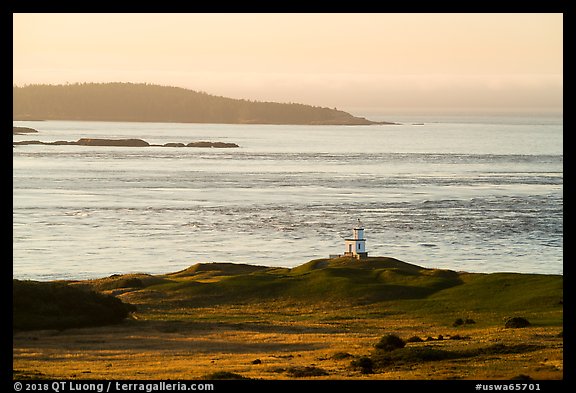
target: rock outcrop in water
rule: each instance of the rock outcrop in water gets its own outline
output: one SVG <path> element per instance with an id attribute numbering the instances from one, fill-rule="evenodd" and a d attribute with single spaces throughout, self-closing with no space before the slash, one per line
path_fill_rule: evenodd
<path id="1" fill-rule="evenodd" d="M 105 139 L 85 138 L 81 138 L 74 144 L 85 146 L 111 146 L 140 147 L 144 147 L 151 145 L 147 142 L 140 139 Z"/>
<path id="2" fill-rule="evenodd" d="M 38 131 L 34 129 L 27 127 L 21 127 L 13 126 L 13 135 L 27 134 L 30 133 L 37 133 Z"/>
<path id="3" fill-rule="evenodd" d="M 187 147 L 210 148 L 236 148 L 240 147 L 236 143 L 216 142 L 207 141 L 191 142 L 187 144 L 170 142 L 162 145 L 155 144 L 151 144 L 141 139 L 111 139 L 89 138 L 82 138 L 77 141 L 66 141 L 44 142 L 36 140 L 21 141 L 13 142 L 13 145 L 69 145 L 92 146 L 104 146 L 127 147 L 147 147 L 151 146 L 172 147 Z"/>

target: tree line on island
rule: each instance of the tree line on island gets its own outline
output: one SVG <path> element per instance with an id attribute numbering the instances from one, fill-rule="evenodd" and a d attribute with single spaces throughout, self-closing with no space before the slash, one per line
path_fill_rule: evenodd
<path id="1" fill-rule="evenodd" d="M 22 86 L 13 86 L 13 120 L 61 120 L 116 121 L 241 124 L 348 125 L 394 124 L 385 122 L 374 122 L 361 117 L 356 117 L 344 111 L 322 107 L 293 103 L 264 102 L 229 98 L 177 87 L 162 86 L 143 83 L 117 83 L 81 83 L 61 85 L 34 84 Z"/>

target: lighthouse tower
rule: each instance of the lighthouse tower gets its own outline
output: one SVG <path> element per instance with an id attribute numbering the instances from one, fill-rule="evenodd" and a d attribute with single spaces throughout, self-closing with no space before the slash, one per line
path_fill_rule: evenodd
<path id="1" fill-rule="evenodd" d="M 368 257 L 365 244 L 366 240 L 364 237 L 364 228 L 359 219 L 356 225 L 353 229 L 353 238 L 349 239 L 345 239 L 345 256 L 352 256 L 359 259 Z"/>

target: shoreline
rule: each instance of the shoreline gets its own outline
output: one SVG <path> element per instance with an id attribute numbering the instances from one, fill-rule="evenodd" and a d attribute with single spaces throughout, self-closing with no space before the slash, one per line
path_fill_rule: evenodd
<path id="1" fill-rule="evenodd" d="M 39 119 L 29 119 L 25 117 L 13 117 L 13 122 L 18 121 L 22 122 L 27 121 L 33 122 L 52 121 L 75 121 L 98 122 L 138 123 L 156 123 L 179 124 L 205 124 L 228 125 L 289 125 L 312 126 L 323 126 L 327 125 L 336 126 L 390 125 L 400 125 L 403 123 L 383 121 L 374 121 L 363 118 L 358 118 L 364 120 L 354 121 L 316 121 L 305 123 L 264 122 L 254 122 L 248 121 L 224 123 L 220 122 L 216 123 L 212 122 L 181 122 L 177 121 L 141 120 L 132 119 L 126 120 L 111 119 L 107 120 L 101 119 L 83 119 L 61 118 Z"/>
<path id="2" fill-rule="evenodd" d="M 133 271 L 107 272 L 98 273 L 88 276 L 73 276 L 52 274 L 47 279 L 45 274 L 35 276 L 29 275 L 13 275 L 13 279 L 17 280 L 43 282 L 74 282 L 96 280 L 102 279 L 114 276 L 125 276 L 140 275 L 161 276 L 173 274 L 173 271 L 162 271 L 156 272 L 140 270 L 131 270 Z M 564 277 L 564 273 L 546 273 L 530 272 L 510 271 L 506 270 L 498 271 L 482 272 L 467 270 L 455 270 L 460 274 L 482 275 L 501 274 L 509 274 L 533 276 L 554 277 Z M 291 269 L 298 266 L 291 267 L 287 266 L 261 265 L 252 265 L 255 266 L 261 266 L 272 269 Z M 240 265 L 244 264 L 240 262 L 199 262 L 195 264 L 221 264 L 230 263 Z M 436 268 L 432 267 L 427 269 L 452 270 L 448 268 Z"/>
<path id="3" fill-rule="evenodd" d="M 210 266 L 227 265 L 250 266 L 265 269 L 293 269 L 302 266 L 297 264 L 293 266 L 283 265 L 251 264 L 240 262 L 218 261 L 198 261 L 190 265 L 188 265 L 177 270 L 148 271 L 140 269 L 136 270 L 95 273 L 89 276 L 77 277 L 62 275 L 59 277 L 43 278 L 46 274 L 37 277 L 33 277 L 28 275 L 13 276 L 13 279 L 22 280 L 28 280 L 42 282 L 68 282 L 97 280 L 110 277 L 139 275 L 160 276 L 171 275 L 190 268 L 197 265 L 206 265 Z M 483 271 L 465 270 L 435 266 L 413 265 L 425 269 L 448 270 L 457 272 L 459 274 L 483 275 L 498 274 L 508 274 L 534 276 L 555 277 L 564 277 L 564 273 L 552 273 L 530 272 L 503 270 Z M 315 260 L 331 259 L 329 258 L 316 258 Z M 371 258 L 390 258 L 388 257 L 368 257 Z M 59 274 L 50 274 L 54 276 Z"/>

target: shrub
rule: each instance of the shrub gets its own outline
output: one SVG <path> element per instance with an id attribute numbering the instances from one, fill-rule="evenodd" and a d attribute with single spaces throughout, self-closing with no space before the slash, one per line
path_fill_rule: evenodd
<path id="1" fill-rule="evenodd" d="M 61 282 L 41 282 L 13 280 L 13 328 L 23 330 L 46 329 L 62 329 L 104 325 L 118 323 L 127 317 L 130 312 L 135 310 L 134 306 L 124 303 L 116 297 L 73 287 Z"/>
<path id="2" fill-rule="evenodd" d="M 511 380 L 533 380 L 533 378 L 532 378 L 528 375 L 523 374 L 519 374 L 519 375 L 512 377 Z"/>
<path id="3" fill-rule="evenodd" d="M 250 379 L 239 374 L 231 372 L 223 371 L 218 371 L 204 376 L 203 379 L 210 380 L 243 380 Z"/>
<path id="4" fill-rule="evenodd" d="M 396 349 L 404 348 L 406 344 L 401 338 L 396 335 L 392 334 L 387 335 L 382 337 L 380 341 L 375 345 L 376 348 L 385 351 L 392 351 Z"/>
<path id="5" fill-rule="evenodd" d="M 352 357 L 354 356 L 349 353 L 345 352 L 336 352 L 331 358 L 335 360 L 340 360 Z"/>
<path id="6" fill-rule="evenodd" d="M 459 326 L 464 324 L 464 320 L 462 318 L 458 318 L 453 322 L 452 326 L 453 324 L 454 327 Z"/>
<path id="7" fill-rule="evenodd" d="M 526 344 L 512 345 L 507 345 L 500 343 L 479 348 L 460 350 L 448 350 L 427 345 L 423 346 L 410 346 L 392 351 L 387 351 L 375 350 L 370 357 L 373 363 L 373 367 L 377 369 L 416 364 L 424 362 L 438 361 L 452 359 L 464 359 L 479 356 L 489 356 L 507 354 L 517 354 L 540 350 L 543 346 Z"/>
<path id="8" fill-rule="evenodd" d="M 352 361 L 351 364 L 353 367 L 360 368 L 360 372 L 363 374 L 371 374 L 374 372 L 373 369 L 373 364 L 374 366 L 373 360 L 369 357 L 364 356 L 358 359 Z"/>
<path id="9" fill-rule="evenodd" d="M 505 328 L 523 328 L 531 325 L 529 321 L 526 319 L 522 317 L 513 317 L 508 319 L 505 323 Z"/>
<path id="10" fill-rule="evenodd" d="M 291 367 L 286 370 L 286 372 L 289 376 L 298 378 L 303 377 L 309 377 L 329 375 L 326 371 L 320 368 L 316 367 L 308 366 L 302 367 Z"/>
<path id="11" fill-rule="evenodd" d="M 465 324 L 473 324 L 477 323 L 472 319 L 470 318 L 466 318 L 465 320 L 461 318 L 457 318 L 453 323 L 452 326 L 456 327 Z"/>

